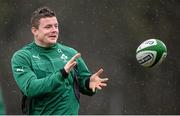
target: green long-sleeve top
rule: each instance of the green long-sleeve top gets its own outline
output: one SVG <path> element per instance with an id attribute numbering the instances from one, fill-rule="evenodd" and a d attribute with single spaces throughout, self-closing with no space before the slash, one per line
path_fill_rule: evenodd
<path id="1" fill-rule="evenodd" d="M 1 87 L 0 89 L 0 115 L 4 115 L 5 113 L 5 109 L 4 102 L 1 90 Z"/>
<path id="2" fill-rule="evenodd" d="M 65 64 L 78 52 L 72 48 L 63 45 L 58 43 L 48 48 L 44 48 L 37 45 L 34 42 L 27 45 L 21 49 L 16 52 L 11 59 L 13 75 L 17 84 L 24 95 L 31 99 L 31 103 L 29 113 L 32 114 L 70 114 L 78 114 L 79 107 L 79 103 L 75 95 L 73 88 L 73 78 L 74 70 L 71 70 L 67 78 L 59 71 L 64 68 Z M 76 60 L 77 64 L 79 88 L 80 92 L 87 95 L 92 95 L 94 94 L 88 87 L 86 83 L 91 75 L 91 74 L 83 60 L 81 57 Z"/>

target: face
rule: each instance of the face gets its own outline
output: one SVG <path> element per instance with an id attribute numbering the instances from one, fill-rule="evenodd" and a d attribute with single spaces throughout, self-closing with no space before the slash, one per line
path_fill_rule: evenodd
<path id="1" fill-rule="evenodd" d="M 41 18 L 39 21 L 39 27 L 38 29 L 34 27 L 32 27 L 32 30 L 31 28 L 33 34 L 35 38 L 35 43 L 40 46 L 44 47 L 48 47 L 56 43 L 58 38 L 59 32 L 58 26 L 58 22 L 56 17 L 48 17 L 46 18 Z"/>

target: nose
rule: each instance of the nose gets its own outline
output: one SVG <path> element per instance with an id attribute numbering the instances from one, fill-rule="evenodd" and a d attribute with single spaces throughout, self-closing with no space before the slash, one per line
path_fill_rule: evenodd
<path id="1" fill-rule="evenodd" d="M 58 32 L 58 28 L 59 27 L 53 26 L 51 30 L 53 32 Z"/>

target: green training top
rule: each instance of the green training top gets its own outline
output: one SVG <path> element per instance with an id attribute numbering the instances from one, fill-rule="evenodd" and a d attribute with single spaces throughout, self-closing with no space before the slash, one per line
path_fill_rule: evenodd
<path id="1" fill-rule="evenodd" d="M 1 87 L 0 90 L 0 115 L 4 115 L 5 113 L 4 102 L 1 90 Z"/>
<path id="2" fill-rule="evenodd" d="M 29 114 L 45 114 L 49 115 L 58 114 L 69 115 L 74 114 L 72 115 L 77 115 L 79 110 L 79 104 L 78 100 L 75 95 L 73 87 L 73 78 L 74 70 L 71 70 L 67 78 L 59 71 L 64 68 L 65 64 L 78 52 L 72 48 L 65 46 L 61 44 L 57 43 L 51 47 L 47 48 L 41 47 L 37 45 L 34 42 L 27 45 L 21 49 L 16 52 L 11 59 L 13 75 L 17 84 L 24 95 L 31 99 Z M 86 82 L 88 81 L 91 74 L 81 57 L 76 60 L 77 64 L 79 89 L 81 93 L 88 95 L 92 95 L 94 94 L 88 87 Z"/>

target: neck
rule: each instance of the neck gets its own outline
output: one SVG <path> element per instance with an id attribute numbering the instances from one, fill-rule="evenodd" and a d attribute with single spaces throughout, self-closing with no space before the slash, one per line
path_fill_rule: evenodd
<path id="1" fill-rule="evenodd" d="M 35 44 L 41 47 L 47 48 L 53 46 L 55 44 L 44 44 L 38 41 L 37 42 L 35 38 Z"/>

